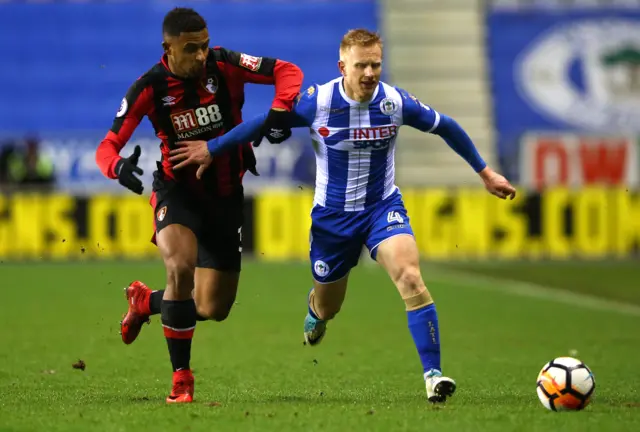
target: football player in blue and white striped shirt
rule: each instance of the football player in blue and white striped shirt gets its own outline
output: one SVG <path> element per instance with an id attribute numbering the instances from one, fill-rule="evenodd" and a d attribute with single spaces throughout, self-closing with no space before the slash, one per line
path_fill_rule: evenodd
<path id="1" fill-rule="evenodd" d="M 389 274 L 406 305 L 408 325 L 421 361 L 428 399 L 432 402 L 443 402 L 456 391 L 455 381 L 443 375 L 440 360 L 440 340 L 437 314 L 433 300 L 422 279 L 419 264 L 419 253 L 407 213 L 399 190 L 395 183 L 394 152 L 399 129 L 404 125 L 441 136 L 449 146 L 465 159 L 480 176 L 489 192 L 503 199 L 515 197 L 515 190 L 506 179 L 488 167 L 465 132 L 454 120 L 422 103 L 408 92 L 380 81 L 382 62 L 382 42 L 378 34 L 362 29 L 347 32 L 341 43 L 339 67 L 342 76 L 325 84 L 312 86 L 299 96 L 289 126 L 309 128 L 316 155 L 316 183 L 312 218 L 310 255 L 314 284 L 308 296 L 308 311 L 304 325 L 304 340 L 310 345 L 317 345 L 325 335 L 328 321 L 335 317 L 345 299 L 349 271 L 357 265 L 363 245 L 367 247 L 371 255 Z M 193 163 L 201 164 L 200 173 L 211 162 L 211 154 L 258 137 L 266 116 L 260 116 L 239 125 L 230 132 L 208 143 L 200 141 L 182 143 L 173 153 L 172 161 L 179 162 L 174 169 Z M 260 132 L 278 137 L 283 131 L 275 129 Z"/>

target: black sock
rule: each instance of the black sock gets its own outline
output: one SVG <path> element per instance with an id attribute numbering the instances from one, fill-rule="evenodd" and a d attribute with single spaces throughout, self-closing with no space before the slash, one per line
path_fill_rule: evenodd
<path id="1" fill-rule="evenodd" d="M 190 369 L 191 343 L 196 324 L 196 311 L 193 299 L 184 301 L 177 301 L 163 300 L 161 306 L 161 312 L 162 322 L 173 368 L 174 371 L 184 369 Z"/>
<path id="2" fill-rule="evenodd" d="M 162 309 L 162 305 L 164 290 L 153 291 L 150 295 L 149 304 L 151 315 L 160 314 Z"/>
<path id="3" fill-rule="evenodd" d="M 151 315 L 160 314 L 161 312 L 162 299 L 164 294 L 164 290 L 153 291 L 150 295 L 150 301 L 149 303 L 150 307 Z M 196 321 L 208 321 L 208 319 L 201 316 L 196 313 Z"/>

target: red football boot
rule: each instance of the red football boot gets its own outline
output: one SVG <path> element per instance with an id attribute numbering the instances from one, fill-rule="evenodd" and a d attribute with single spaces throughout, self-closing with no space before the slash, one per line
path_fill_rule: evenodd
<path id="1" fill-rule="evenodd" d="M 129 287 L 125 288 L 125 293 L 129 306 L 128 311 L 120 323 L 121 327 L 121 333 L 122 341 L 126 344 L 130 344 L 135 341 L 144 323 L 150 323 L 149 317 L 151 313 L 149 303 L 152 290 L 143 283 L 139 281 L 133 281 Z"/>
<path id="2" fill-rule="evenodd" d="M 180 370 L 173 373 L 173 386 L 171 394 L 167 397 L 166 402 L 169 403 L 189 403 L 193 402 L 194 386 L 194 378 L 191 369 L 183 369 L 185 370 Z"/>

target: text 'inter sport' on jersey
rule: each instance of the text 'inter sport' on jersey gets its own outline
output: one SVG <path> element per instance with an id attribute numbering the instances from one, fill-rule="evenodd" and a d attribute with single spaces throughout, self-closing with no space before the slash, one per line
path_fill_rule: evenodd
<path id="1" fill-rule="evenodd" d="M 299 96 L 294 112 L 301 123 L 309 127 L 316 157 L 316 179 L 314 203 L 325 207 L 347 211 L 359 211 L 389 197 L 396 191 L 394 158 L 396 142 L 400 126 L 407 125 L 425 132 L 431 132 L 439 125 L 440 114 L 404 90 L 382 82 L 379 83 L 370 101 L 361 103 L 350 99 L 344 90 L 341 76 L 325 84 L 312 86 Z"/>

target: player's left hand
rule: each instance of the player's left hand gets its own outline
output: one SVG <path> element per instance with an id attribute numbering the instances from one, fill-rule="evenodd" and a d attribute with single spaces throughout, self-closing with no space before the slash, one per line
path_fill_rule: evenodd
<path id="1" fill-rule="evenodd" d="M 260 136 L 253 143 L 253 147 L 258 147 L 264 137 L 272 144 L 279 144 L 290 138 L 292 134 L 290 124 L 290 113 L 284 109 L 278 108 L 272 108 L 269 112 L 265 121 L 260 130 Z"/>
<path id="2" fill-rule="evenodd" d="M 491 169 L 487 167 L 480 174 L 485 184 L 486 189 L 492 194 L 502 199 L 514 199 L 516 195 L 516 190 L 505 177 L 495 172 Z"/>
<path id="3" fill-rule="evenodd" d="M 176 144 L 178 148 L 171 150 L 170 153 L 169 161 L 173 163 L 179 162 L 173 166 L 173 170 L 178 170 L 186 166 L 194 164 L 200 165 L 199 166 L 196 176 L 199 180 L 205 171 L 212 162 L 213 158 L 209 151 L 208 146 L 206 141 L 199 140 L 197 141 L 185 141 L 177 142 Z"/>

